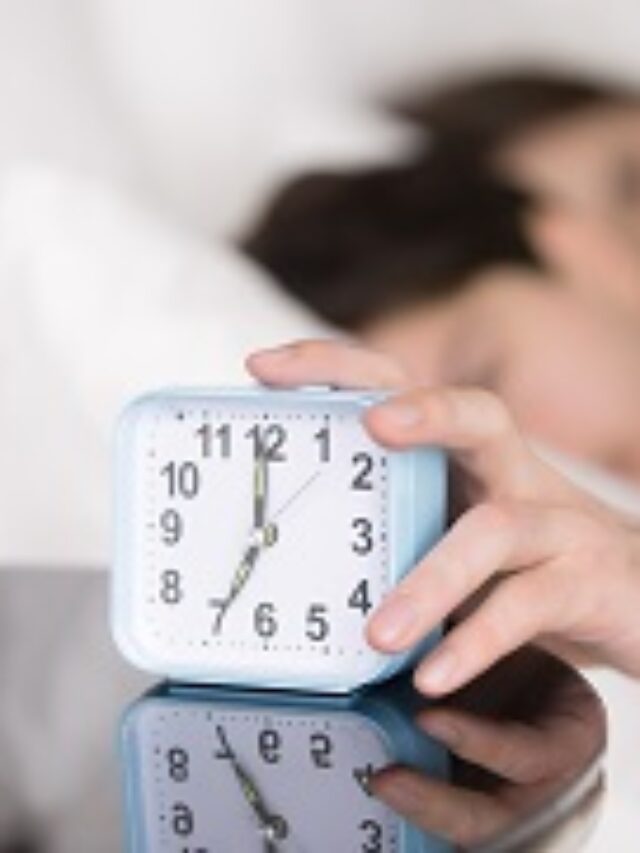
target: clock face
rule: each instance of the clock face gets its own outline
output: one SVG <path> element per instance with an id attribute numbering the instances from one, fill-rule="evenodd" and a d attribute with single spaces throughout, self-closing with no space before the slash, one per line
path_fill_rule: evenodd
<path id="1" fill-rule="evenodd" d="M 367 779 L 374 771 L 394 761 L 381 730 L 364 717 L 348 712 L 267 708 L 221 703 L 149 700 L 138 708 L 129 730 L 127 759 L 130 790 L 135 790 L 136 813 L 128 815 L 139 841 L 134 850 L 179 853 L 216 853 L 221 850 L 263 853 L 307 853 L 330 850 L 387 853 L 400 850 L 400 820 L 393 812 L 367 792 Z"/>
<path id="2" fill-rule="evenodd" d="M 388 533 L 389 455 L 368 437 L 361 424 L 361 405 L 342 400 L 331 407 L 289 397 L 274 403 L 268 395 L 210 400 L 169 399 L 138 413 L 128 445 L 126 524 L 128 528 L 129 629 L 147 656 L 165 663 L 170 674 L 197 677 L 200 672 L 232 680 L 238 673 L 259 683 L 286 681 L 292 669 L 311 675 L 318 686 L 327 683 L 343 670 L 365 678 L 378 668 L 381 658 L 367 646 L 362 630 L 367 616 L 386 592 L 389 582 Z"/>

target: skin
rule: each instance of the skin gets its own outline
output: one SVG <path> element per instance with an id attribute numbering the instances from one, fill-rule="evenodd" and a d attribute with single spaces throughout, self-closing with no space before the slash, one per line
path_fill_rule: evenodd
<path id="1" fill-rule="evenodd" d="M 520 722 L 493 719 L 446 706 L 422 712 L 416 722 L 425 732 L 443 743 L 458 757 L 501 778 L 502 782 L 489 792 L 476 791 L 422 774 L 398 764 L 378 772 L 371 781 L 371 791 L 393 809 L 424 830 L 437 833 L 448 840 L 464 847 L 481 842 L 512 825 L 542 802 L 553 797 L 557 789 L 591 759 L 594 731 L 604 725 L 599 707 L 594 707 L 593 698 L 585 685 L 568 683 L 554 698 L 553 703 L 537 718 Z"/>
<path id="2" fill-rule="evenodd" d="M 367 411 L 363 424 L 377 442 L 397 450 L 433 444 L 447 449 L 462 513 L 442 539 L 382 603 L 367 623 L 367 641 L 382 652 L 394 653 L 410 649 L 441 621 L 455 615 L 457 624 L 415 670 L 415 686 L 426 695 L 439 696 L 458 689 L 524 643 L 534 641 L 574 662 L 603 663 L 640 677 L 640 532 L 626 519 L 613 513 L 579 491 L 532 453 L 502 400 L 489 392 L 475 388 L 427 388 L 415 384 L 402 366 L 382 353 L 328 340 L 301 342 L 251 355 L 246 366 L 259 381 L 284 388 L 318 383 L 347 388 L 386 388 L 397 393 Z"/>
<path id="3" fill-rule="evenodd" d="M 379 320 L 361 330 L 362 341 L 398 359 L 416 382 L 478 384 L 501 395 L 527 432 L 571 454 L 590 459 L 619 474 L 640 481 L 640 451 L 636 426 L 640 421 L 640 107 L 627 105 L 595 108 L 566 119 L 556 121 L 513 141 L 496 155 L 494 167 L 516 183 L 535 193 L 544 203 L 526 225 L 532 242 L 547 271 L 539 273 L 511 267 L 493 267 L 470 279 L 460 295 L 444 301 L 419 305 Z"/>

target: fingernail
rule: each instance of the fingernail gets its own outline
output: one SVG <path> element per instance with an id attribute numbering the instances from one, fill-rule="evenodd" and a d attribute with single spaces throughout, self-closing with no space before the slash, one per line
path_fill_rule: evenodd
<path id="1" fill-rule="evenodd" d="M 436 653 L 427 663 L 423 664 L 416 675 L 416 681 L 419 689 L 427 693 L 441 693 L 449 689 L 453 682 L 458 664 L 457 656 L 450 650 L 446 649 Z"/>
<path id="2" fill-rule="evenodd" d="M 290 358 L 295 352 L 294 348 L 289 345 L 284 345 L 271 348 L 268 348 L 257 351 L 254 355 L 261 358 L 267 358 L 273 361 L 281 361 Z"/>
<path id="3" fill-rule="evenodd" d="M 405 595 L 392 597 L 384 603 L 371 620 L 369 627 L 370 632 L 374 635 L 377 642 L 386 647 L 395 647 L 411 634 L 418 621 L 419 615 L 413 602 Z"/>
<path id="4" fill-rule="evenodd" d="M 407 810 L 411 811 L 415 811 L 424 806 L 425 797 L 425 793 L 423 788 L 411 778 L 404 774 L 400 777 L 399 773 L 393 780 L 393 784 L 387 784 L 381 792 L 380 797 L 383 801 L 393 809 L 402 812 Z"/>
<path id="5" fill-rule="evenodd" d="M 420 422 L 422 418 L 421 410 L 417 407 L 406 403 L 388 403 L 380 407 L 388 423 L 399 428 L 409 428 L 414 426 Z"/>

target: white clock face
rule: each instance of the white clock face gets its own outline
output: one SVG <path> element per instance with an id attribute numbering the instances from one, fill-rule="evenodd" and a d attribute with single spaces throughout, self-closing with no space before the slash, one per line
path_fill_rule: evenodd
<path id="1" fill-rule="evenodd" d="M 152 702 L 139 708 L 128 742 L 135 750 L 135 762 L 128 753 L 128 774 L 135 774 L 137 813 L 128 817 L 136 823 L 136 836 L 144 841 L 135 849 L 176 853 L 233 853 L 313 853 L 331 850 L 364 853 L 392 853 L 399 850 L 400 818 L 366 791 L 369 774 L 393 761 L 384 737 L 373 723 L 353 713 L 294 710 L 193 702 Z"/>
<path id="2" fill-rule="evenodd" d="M 365 642 L 363 630 L 365 619 L 386 591 L 388 582 L 388 461 L 386 452 L 369 438 L 360 423 L 360 410 L 352 403 L 331 408 L 292 402 L 261 408 L 260 399 L 229 399 L 213 406 L 197 400 L 167 403 L 139 415 L 132 443 L 132 503 L 127 523 L 133 532 L 131 585 L 133 635 L 148 655 L 163 661 L 178 674 L 192 675 L 212 669 L 222 678 L 240 673 L 261 683 L 285 681 L 292 666 L 311 675 L 319 685 L 344 670 L 367 677 L 380 662 Z M 189 672 L 179 672 L 188 662 Z"/>

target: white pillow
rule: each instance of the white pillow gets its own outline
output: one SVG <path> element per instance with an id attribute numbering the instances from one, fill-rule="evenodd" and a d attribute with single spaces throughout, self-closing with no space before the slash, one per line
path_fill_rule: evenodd
<path id="1" fill-rule="evenodd" d="M 3 404 L 0 437 L 0 563 L 103 565 L 108 561 L 109 439 L 118 411 L 129 397 L 150 388 L 175 384 L 233 384 L 247 381 L 242 362 L 251 349 L 298 337 L 327 334 L 328 329 L 278 291 L 264 274 L 228 247 L 200 242 L 115 192 L 88 180 L 26 165 L 0 177 L 0 398 Z"/>

